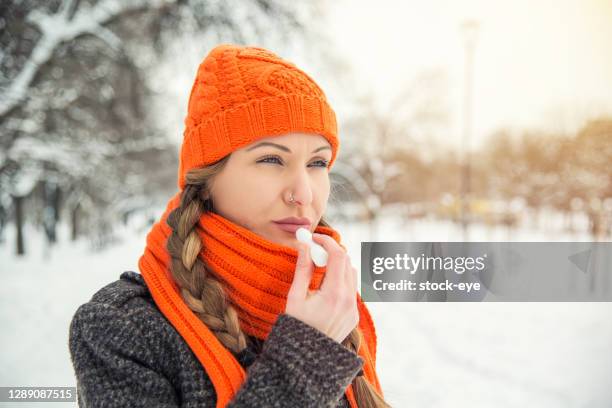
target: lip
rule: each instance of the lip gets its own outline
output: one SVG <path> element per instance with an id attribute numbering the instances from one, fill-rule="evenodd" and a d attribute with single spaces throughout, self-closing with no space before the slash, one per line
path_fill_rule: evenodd
<path id="1" fill-rule="evenodd" d="M 282 219 L 273 221 L 279 228 L 285 231 L 293 233 L 298 229 L 302 227 L 310 230 L 311 222 L 308 218 L 304 217 L 288 217 Z"/>
<path id="2" fill-rule="evenodd" d="M 300 228 L 304 228 L 309 229 L 307 224 L 299 224 L 279 223 L 275 223 L 279 228 L 287 232 L 294 233 Z"/>
<path id="3" fill-rule="evenodd" d="M 276 220 L 273 221 L 276 223 L 291 224 L 310 225 L 312 224 L 311 220 L 305 217 L 287 217 L 282 219 Z"/>

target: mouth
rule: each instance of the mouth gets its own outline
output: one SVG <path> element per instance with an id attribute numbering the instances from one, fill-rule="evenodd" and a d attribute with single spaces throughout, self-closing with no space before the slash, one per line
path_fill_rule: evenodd
<path id="1" fill-rule="evenodd" d="M 283 223 L 274 222 L 275 225 L 280 229 L 287 232 L 294 234 L 300 228 L 305 228 L 309 230 L 310 230 L 310 225 L 308 224 Z"/>

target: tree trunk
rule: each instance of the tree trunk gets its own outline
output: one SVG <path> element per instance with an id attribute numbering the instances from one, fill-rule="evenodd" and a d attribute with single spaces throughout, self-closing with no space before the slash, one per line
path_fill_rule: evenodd
<path id="1" fill-rule="evenodd" d="M 23 204 L 24 197 L 20 196 L 13 196 L 13 199 L 15 211 L 15 226 L 17 234 L 16 235 L 16 255 L 24 255 L 25 253 L 24 239 L 23 230 L 24 223 Z"/>
<path id="2" fill-rule="evenodd" d="M 60 209 L 61 205 L 62 193 L 61 189 L 59 185 L 56 185 L 55 191 L 53 197 L 53 201 L 52 205 L 53 205 L 55 217 L 55 222 L 59 224 L 60 218 Z"/>
<path id="3" fill-rule="evenodd" d="M 58 205 L 59 186 L 57 184 L 47 181 L 43 181 L 43 224 L 48 242 L 52 245 L 57 242 L 57 237 Z"/>
<path id="4" fill-rule="evenodd" d="M 76 241 L 78 236 L 78 212 L 80 205 L 78 202 L 71 211 L 71 241 Z"/>
<path id="5" fill-rule="evenodd" d="M 5 227 L 8 221 L 8 215 L 9 217 L 8 209 L 7 209 L 0 205 L 0 244 L 1 244 L 5 243 L 4 236 Z"/>

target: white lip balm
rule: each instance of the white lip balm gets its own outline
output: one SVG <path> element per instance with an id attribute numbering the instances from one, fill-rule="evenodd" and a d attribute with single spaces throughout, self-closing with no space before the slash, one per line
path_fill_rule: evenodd
<path id="1" fill-rule="evenodd" d="M 296 238 L 301 242 L 308 244 L 310 247 L 310 252 L 312 260 L 314 264 L 320 267 L 325 266 L 327 262 L 328 255 L 324 248 L 312 240 L 312 235 L 310 231 L 305 228 L 301 227 L 296 230 Z"/>

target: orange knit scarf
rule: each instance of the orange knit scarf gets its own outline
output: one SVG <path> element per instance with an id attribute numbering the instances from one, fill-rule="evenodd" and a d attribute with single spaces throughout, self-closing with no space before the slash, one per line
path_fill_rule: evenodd
<path id="1" fill-rule="evenodd" d="M 252 336 L 265 340 L 279 314 L 284 313 L 287 294 L 292 283 L 297 257 L 297 250 L 271 242 L 215 213 L 206 212 L 202 216 L 196 229 L 203 242 L 201 257 L 227 290 L 228 297 L 236 309 L 243 331 Z M 157 306 L 184 339 L 203 366 L 213 383 L 217 396 L 217 407 L 225 407 L 233 398 L 246 378 L 246 372 L 231 352 L 217 338 L 213 333 L 189 308 L 179 294 L 179 289 L 170 272 L 170 257 L 166 248 L 166 242 L 172 231 L 166 221 L 169 213 L 180 204 L 180 192 L 169 201 L 165 212 L 147 235 L 145 251 L 139 260 L 139 268 Z M 366 379 L 383 395 L 375 370 L 376 346 L 376 333 L 370 314 L 360 296 L 356 293 L 360 317 L 359 326 L 365 338 L 357 352 L 364 360 L 363 370 Z M 314 290 L 319 288 L 325 273 L 325 267 L 314 266 L 310 289 Z M 340 235 L 331 228 L 318 226 L 315 232 L 331 235 L 340 245 Z M 345 391 L 352 408 L 357 408 L 351 384 Z"/>

